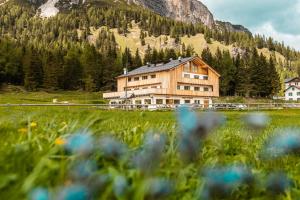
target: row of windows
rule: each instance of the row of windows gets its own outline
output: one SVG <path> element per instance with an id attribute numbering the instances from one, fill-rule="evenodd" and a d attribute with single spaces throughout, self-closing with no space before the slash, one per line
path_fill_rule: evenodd
<path id="1" fill-rule="evenodd" d="M 147 76 L 147 75 L 139 77 L 130 77 L 128 78 L 128 82 L 134 81 L 147 80 L 148 78 L 151 79 L 149 78 L 154 79 L 156 78 L 156 74 L 151 74 L 153 75 Z"/>
<path id="2" fill-rule="evenodd" d="M 180 100 L 178 99 L 166 99 L 166 104 L 176 104 L 174 105 L 180 104 Z M 193 103 L 196 104 L 201 104 L 201 101 L 199 100 L 193 100 L 195 101 L 189 100 L 184 100 L 184 104 L 189 104 Z M 162 99 L 156 99 L 155 102 L 155 104 L 164 104 L 164 100 Z M 152 103 L 152 100 L 150 99 L 144 99 L 144 104 L 147 104 L 148 105 Z M 139 104 L 140 105 L 142 104 L 142 100 L 135 100 L 135 104 Z"/>
<path id="3" fill-rule="evenodd" d="M 184 78 L 200 79 L 203 80 L 208 80 L 208 76 L 202 76 L 194 74 L 184 74 Z"/>
<path id="4" fill-rule="evenodd" d="M 140 87 L 132 88 L 128 88 L 127 91 L 131 91 L 143 89 L 147 89 L 151 88 L 156 89 L 161 87 L 159 86 L 153 86 L 149 87 L 144 87 L 138 88 Z"/>
<path id="5" fill-rule="evenodd" d="M 293 96 L 293 93 L 291 92 L 287 95 L 292 96 Z M 297 92 L 297 96 L 300 96 L 300 92 Z"/>
<path id="6" fill-rule="evenodd" d="M 177 88 L 177 90 L 185 90 L 187 91 L 191 90 L 196 91 L 202 91 L 206 92 L 210 91 L 210 88 L 212 87 L 204 86 L 205 87 L 196 86 L 180 85 L 178 85 Z"/>

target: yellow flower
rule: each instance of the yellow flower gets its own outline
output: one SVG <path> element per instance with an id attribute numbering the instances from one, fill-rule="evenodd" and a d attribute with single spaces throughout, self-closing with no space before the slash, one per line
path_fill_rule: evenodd
<path id="1" fill-rule="evenodd" d="M 31 122 L 30 125 L 31 128 L 33 128 L 37 127 L 37 123 L 35 122 Z"/>
<path id="2" fill-rule="evenodd" d="M 21 128 L 17 130 L 19 131 L 17 132 L 24 134 L 26 134 L 28 132 L 27 128 Z"/>
<path id="3" fill-rule="evenodd" d="M 55 144 L 60 146 L 66 144 L 66 140 L 62 138 L 58 138 L 55 140 Z"/>

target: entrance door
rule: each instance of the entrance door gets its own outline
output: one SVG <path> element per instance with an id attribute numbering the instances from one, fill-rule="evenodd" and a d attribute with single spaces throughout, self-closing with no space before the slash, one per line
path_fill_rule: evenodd
<path id="1" fill-rule="evenodd" d="M 204 102 L 204 108 L 209 108 L 209 100 L 205 99 Z"/>

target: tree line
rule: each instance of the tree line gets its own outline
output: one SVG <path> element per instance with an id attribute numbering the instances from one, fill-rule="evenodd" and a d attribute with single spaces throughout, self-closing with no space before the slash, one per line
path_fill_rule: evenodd
<path id="1" fill-rule="evenodd" d="M 276 59 L 272 56 L 268 59 L 262 54 L 258 54 L 256 47 L 251 49 L 246 49 L 245 54 L 238 54 L 236 57 L 232 58 L 228 50 L 224 51 L 223 52 L 219 48 L 214 56 L 208 48 L 203 51 L 201 56 L 204 61 L 215 69 L 219 72 L 221 76 L 220 81 L 220 94 L 223 96 L 233 96 L 256 97 L 271 97 L 279 93 L 281 89 L 281 85 L 280 78 L 275 65 Z"/>

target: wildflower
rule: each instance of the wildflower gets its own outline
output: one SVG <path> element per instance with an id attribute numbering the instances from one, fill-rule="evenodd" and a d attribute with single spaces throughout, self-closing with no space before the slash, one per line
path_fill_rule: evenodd
<path id="1" fill-rule="evenodd" d="M 142 149 L 137 155 L 134 159 L 134 162 L 137 168 L 138 168 L 144 172 L 150 172 L 157 168 L 160 162 L 165 145 L 166 141 L 166 137 L 160 134 L 156 134 L 148 133 L 145 137 L 143 147 Z"/>
<path id="2" fill-rule="evenodd" d="M 225 119 L 226 118 L 216 113 L 210 112 L 205 112 L 199 116 L 194 112 L 190 110 L 186 107 L 181 107 L 178 111 L 178 122 L 180 127 L 179 138 L 179 149 L 182 159 L 186 162 L 190 162 L 196 160 L 202 143 L 210 131 L 211 131 L 218 126 L 224 123 Z"/>
<path id="3" fill-rule="evenodd" d="M 70 169 L 70 176 L 72 179 L 73 180 L 77 180 L 82 181 L 80 180 L 85 180 L 90 177 L 95 173 L 97 169 L 97 163 L 91 160 L 80 160 L 82 161 L 78 161 L 73 164 Z"/>
<path id="4" fill-rule="evenodd" d="M 247 127 L 252 130 L 256 130 L 258 131 L 263 129 L 267 127 L 267 126 L 270 122 L 270 119 L 266 114 L 262 113 L 250 113 L 252 114 L 248 114 L 244 119 L 244 121 Z"/>
<path id="5" fill-rule="evenodd" d="M 106 137 L 108 136 L 101 138 L 99 144 L 99 148 L 105 158 L 110 159 L 115 159 L 117 160 L 121 158 L 125 155 L 127 151 L 127 147 L 123 144 L 115 139 L 111 137 Z"/>
<path id="6" fill-rule="evenodd" d="M 40 188 L 36 188 L 30 193 L 29 198 L 31 200 L 50 200 L 50 196 L 48 190 L 44 188 L 38 187 Z"/>
<path id="7" fill-rule="evenodd" d="M 116 176 L 114 179 L 113 188 L 115 196 L 119 198 L 125 195 L 128 187 L 128 183 L 125 177 L 123 176 Z"/>
<path id="8" fill-rule="evenodd" d="M 292 153 L 299 153 L 300 151 L 300 137 L 299 130 L 293 129 L 284 129 L 280 130 L 277 130 L 276 136 L 270 139 L 265 150 L 264 151 L 264 156 L 267 158 L 275 158 L 283 156 Z"/>
<path id="9" fill-rule="evenodd" d="M 18 132 L 24 134 L 25 134 L 29 131 L 28 130 L 27 128 L 22 128 L 18 129 Z"/>
<path id="10" fill-rule="evenodd" d="M 267 191 L 271 193 L 272 195 L 276 195 L 283 194 L 291 185 L 291 181 L 285 174 L 281 173 L 273 173 L 269 175 L 266 182 L 266 187 Z"/>
<path id="11" fill-rule="evenodd" d="M 171 194 L 173 190 L 173 183 L 170 181 L 163 178 L 153 178 L 146 181 L 146 199 L 159 199 L 164 198 Z"/>
<path id="12" fill-rule="evenodd" d="M 31 122 L 30 125 L 31 128 L 36 128 L 37 127 L 37 123 L 35 122 Z"/>
<path id="13" fill-rule="evenodd" d="M 66 140 L 62 138 L 58 138 L 55 140 L 55 144 L 61 146 L 66 144 Z"/>
<path id="14" fill-rule="evenodd" d="M 253 182 L 253 178 L 252 174 L 248 169 L 244 167 L 233 166 L 231 167 L 217 168 L 213 169 L 209 169 L 205 171 L 204 176 L 207 182 L 206 182 L 203 193 L 202 192 L 203 198 L 204 199 L 209 199 L 217 197 L 223 197 L 229 194 L 235 189 L 240 186 L 244 184 L 250 184 Z"/>
<path id="15" fill-rule="evenodd" d="M 78 133 L 73 135 L 68 138 L 65 146 L 66 150 L 74 154 L 84 155 L 89 154 L 93 151 L 94 147 L 93 140 L 92 136 L 88 133 Z"/>
<path id="16" fill-rule="evenodd" d="M 89 191 L 85 186 L 81 185 L 71 185 L 63 188 L 61 190 L 58 194 L 58 196 L 57 200 L 86 200 L 90 199 L 90 196 Z"/>

